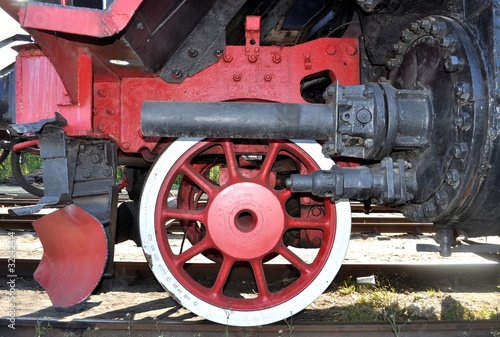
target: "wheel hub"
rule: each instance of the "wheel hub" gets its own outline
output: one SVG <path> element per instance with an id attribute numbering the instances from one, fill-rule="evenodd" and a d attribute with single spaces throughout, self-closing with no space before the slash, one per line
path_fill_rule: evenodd
<path id="1" fill-rule="evenodd" d="M 257 258 L 267 255 L 278 243 L 283 234 L 285 218 L 281 205 L 275 194 L 265 187 L 259 184 L 250 182 L 243 182 L 230 185 L 222 190 L 214 199 L 208 209 L 209 234 L 218 248 L 224 253 L 238 260 L 245 260 Z"/>

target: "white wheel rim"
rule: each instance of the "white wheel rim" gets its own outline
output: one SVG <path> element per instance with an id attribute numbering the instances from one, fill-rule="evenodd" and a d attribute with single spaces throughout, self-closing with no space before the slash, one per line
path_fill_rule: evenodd
<path id="1" fill-rule="evenodd" d="M 194 313 L 207 319 L 218 323 L 236 326 L 255 326 L 269 324 L 289 317 L 302 310 L 325 291 L 332 281 L 340 268 L 347 250 L 350 236 L 351 226 L 350 206 L 348 200 L 340 200 L 336 202 L 336 228 L 333 247 L 329 256 L 322 269 L 310 285 L 296 296 L 282 303 L 272 307 L 260 310 L 233 310 L 229 308 L 222 308 L 206 302 L 196 297 L 179 282 L 175 278 L 163 260 L 155 233 L 155 216 L 156 200 L 165 177 L 171 168 L 183 154 L 197 144 L 203 138 L 180 138 L 170 145 L 166 151 L 159 157 L 151 169 L 146 180 L 141 198 L 139 219 L 142 244 L 144 252 L 153 273 L 163 287 L 172 294 L 179 303 Z M 311 157 L 321 169 L 328 169 L 334 164 L 332 160 L 323 156 L 320 145 L 316 141 L 300 140 L 291 140 Z"/>

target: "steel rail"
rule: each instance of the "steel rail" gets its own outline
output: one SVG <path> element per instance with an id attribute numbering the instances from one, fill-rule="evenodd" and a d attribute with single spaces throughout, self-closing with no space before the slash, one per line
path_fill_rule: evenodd
<path id="1" fill-rule="evenodd" d="M 342 280 L 351 277 L 357 277 L 375 274 L 382 272 L 387 274 L 392 273 L 403 273 L 406 275 L 415 275 L 430 280 L 467 276 L 468 278 L 494 282 L 498 276 L 500 271 L 500 264 L 492 262 L 479 264 L 465 263 L 455 264 L 457 263 L 372 263 L 368 264 L 364 263 L 344 263 L 336 277 L 336 280 Z M 114 261 L 114 270 L 116 275 L 122 277 L 139 277 L 142 279 L 154 278 L 154 277 L 147 263 L 142 261 Z M 16 277 L 31 277 L 39 264 L 40 260 L 36 259 L 16 259 Z M 194 264 L 190 264 L 187 268 L 193 277 L 203 277 L 207 275 L 212 275 L 219 269 L 215 264 L 207 263 L 198 263 Z M 290 268 L 285 264 L 265 264 L 264 267 L 269 278 L 274 278 L 278 279 Z M 251 276 L 246 269 L 242 268 L 236 271 L 232 274 L 234 278 L 244 280 Z M 0 258 L 0 271 L 4 271 L 8 264 L 8 259 L 4 258 Z"/>
<path id="2" fill-rule="evenodd" d="M 196 336 L 205 337 L 236 336 L 260 336 L 264 337 L 289 336 L 327 337 L 325 336 L 378 337 L 396 336 L 394 329 L 399 329 L 407 337 L 438 337 L 470 336 L 491 336 L 500 330 L 500 320 L 476 321 L 418 321 L 403 323 L 376 323 L 302 322 L 294 322 L 292 318 L 287 321 L 264 326 L 250 327 L 233 327 L 202 321 L 196 321 L 188 322 L 184 321 L 130 320 L 122 320 L 92 319 L 60 320 L 47 318 L 41 319 L 29 317 L 16 317 L 15 322 L 15 330 L 8 328 L 10 322 L 5 318 L 0 318 L 0 336 L 23 336 L 34 335 L 38 330 L 49 336 L 60 337 L 85 335 L 94 336 L 138 336 L 147 337 L 168 336 L 189 337 Z"/>

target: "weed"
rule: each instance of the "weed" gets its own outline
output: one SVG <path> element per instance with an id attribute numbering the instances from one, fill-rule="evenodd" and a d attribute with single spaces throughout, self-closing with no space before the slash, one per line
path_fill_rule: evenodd
<path id="1" fill-rule="evenodd" d="M 52 329 L 52 328 L 49 321 L 47 324 L 47 326 L 43 326 L 41 321 L 37 321 L 37 326 L 36 324 L 35 331 L 36 329 L 35 337 L 40 337 L 53 330 Z"/>

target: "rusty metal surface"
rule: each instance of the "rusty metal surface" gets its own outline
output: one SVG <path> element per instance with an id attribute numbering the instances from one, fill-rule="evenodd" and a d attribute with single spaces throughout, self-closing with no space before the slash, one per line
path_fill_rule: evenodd
<path id="1" fill-rule="evenodd" d="M 133 321 L 122 321 L 98 319 L 64 321 L 60 320 L 17 317 L 15 330 L 7 328 L 8 321 L 4 318 L 0 319 L 0 336 L 23 336 L 34 333 L 35 327 L 45 327 L 50 326 L 50 335 L 55 337 L 62 336 L 67 336 L 72 333 L 77 335 L 87 333 L 103 336 L 121 335 L 146 337 L 159 335 L 216 337 L 223 336 L 293 336 L 324 337 L 328 336 L 375 337 L 381 337 L 394 336 L 393 327 L 388 323 L 349 323 L 327 322 L 285 322 L 263 326 L 240 328 L 204 322 L 160 321 L 153 320 Z M 500 329 L 500 320 L 489 320 L 489 321 L 449 322 L 410 322 L 400 330 L 407 337 L 429 337 L 474 336 L 491 336 L 493 331 Z"/>
<path id="2" fill-rule="evenodd" d="M 33 224 L 44 249 L 44 254 L 34 274 L 34 278 L 47 292 L 54 306 L 67 307 L 75 304 L 83 300 L 90 295 L 100 281 L 107 258 L 107 242 L 104 230 L 100 222 L 81 208 L 75 205 L 69 205 L 37 220 Z"/>

